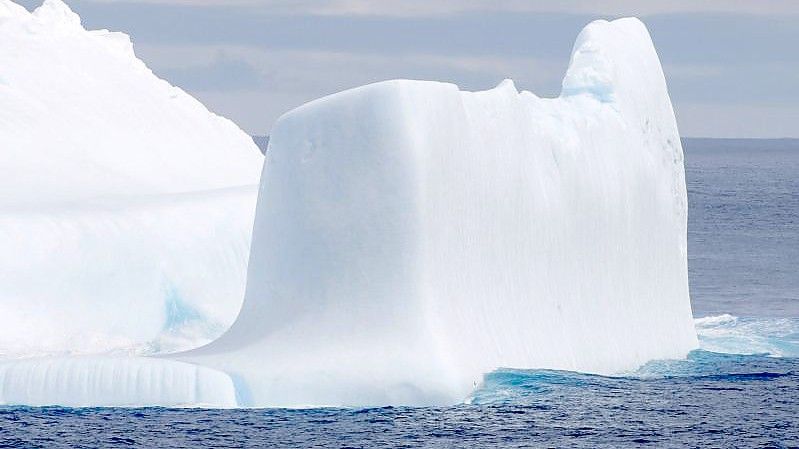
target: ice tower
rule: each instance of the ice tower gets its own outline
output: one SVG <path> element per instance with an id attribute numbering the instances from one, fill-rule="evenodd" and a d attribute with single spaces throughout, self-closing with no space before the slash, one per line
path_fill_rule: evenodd
<path id="1" fill-rule="evenodd" d="M 681 143 L 661 66 L 645 26 L 637 19 L 591 22 L 578 37 L 559 98 L 549 99 L 518 91 L 510 80 L 485 92 L 465 92 L 448 83 L 400 80 L 377 83 L 318 99 L 284 115 L 273 128 L 261 183 L 244 306 L 235 324 L 221 339 L 179 358 L 222 369 L 239 379 L 243 404 L 262 406 L 436 404 L 462 401 L 484 373 L 500 367 L 556 369 L 611 373 L 633 369 L 651 359 L 680 358 L 697 346 L 688 293 L 686 242 L 686 191 Z"/>

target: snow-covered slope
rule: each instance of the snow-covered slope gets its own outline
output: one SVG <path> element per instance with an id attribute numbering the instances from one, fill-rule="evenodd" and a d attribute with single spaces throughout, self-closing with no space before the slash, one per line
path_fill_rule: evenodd
<path id="1" fill-rule="evenodd" d="M 232 122 L 209 112 L 203 105 L 180 89 L 158 78 L 135 56 L 128 36 L 118 32 L 84 30 L 78 17 L 61 0 L 47 0 L 31 14 L 7 0 L 0 1 L 12 13 L 0 14 L 0 133 L 2 145 L 0 156 L 0 204 L 27 205 L 44 202 L 75 201 L 101 196 L 176 193 L 257 184 L 262 160 L 251 138 Z"/>
<path id="2" fill-rule="evenodd" d="M 226 370 L 246 385 L 245 405 L 267 406 L 405 404 L 448 403 L 464 399 L 482 374 L 499 367 L 560 369 L 607 373 L 631 370 L 651 359 L 681 357 L 697 346 L 688 293 L 686 249 L 686 196 L 682 149 L 662 70 L 646 28 L 637 19 L 592 22 L 578 36 L 560 98 L 545 99 L 517 90 L 510 80 L 487 92 L 462 92 L 453 84 L 400 80 L 368 85 L 314 101 L 284 115 L 271 132 L 257 212 L 245 302 L 236 323 L 218 341 L 178 358 Z"/>
<path id="3" fill-rule="evenodd" d="M 257 187 L 263 158 L 251 138 L 230 121 L 212 113 L 185 92 L 156 77 L 135 55 L 127 35 L 103 30 L 85 31 L 78 16 L 59 0 L 48 0 L 32 13 L 7 0 L 0 0 L 0 356 L 22 356 L 55 352 L 97 352 L 122 349 L 145 353 L 193 347 L 218 336 L 234 319 L 241 305 Z"/>

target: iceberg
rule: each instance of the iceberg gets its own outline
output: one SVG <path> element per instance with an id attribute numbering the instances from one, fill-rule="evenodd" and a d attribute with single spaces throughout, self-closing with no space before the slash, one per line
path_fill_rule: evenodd
<path id="1" fill-rule="evenodd" d="M 356 88 L 308 103 L 282 116 L 271 131 L 265 160 L 235 125 L 210 113 L 183 92 L 154 77 L 133 54 L 126 36 L 104 31 L 87 32 L 61 1 L 49 0 L 33 14 L 0 0 L 0 170 L 0 232 L 1 348 L 11 340 L 35 345 L 24 352 L 63 347 L 75 352 L 113 351 L 111 355 L 27 357 L 0 362 L 0 403 L 39 405 L 184 405 L 278 407 L 453 404 L 464 401 L 487 373 L 500 367 L 561 369 L 606 374 L 630 371 L 652 359 L 681 358 L 698 346 L 688 292 L 686 241 L 686 192 L 681 144 L 662 69 L 645 26 L 636 19 L 591 22 L 578 37 L 559 98 L 540 98 L 505 81 L 492 90 L 468 93 L 449 83 L 397 79 Z M 251 197 L 264 160 L 250 245 Z M 188 348 L 219 334 L 227 321 L 234 324 L 206 346 L 171 354 L 164 349 Z M 119 348 L 138 354 L 160 353 L 153 357 L 124 357 Z M 165 344 L 196 331 L 191 343 Z"/>
<path id="2" fill-rule="evenodd" d="M 0 0 L 0 355 L 6 358 L 48 354 L 84 354 L 114 352 L 145 354 L 187 349 L 201 345 L 220 335 L 234 321 L 243 299 L 250 238 L 263 157 L 249 136 L 230 121 L 212 113 L 185 92 L 156 77 L 134 53 L 130 39 L 124 34 L 103 30 L 85 31 L 78 16 L 59 0 L 47 0 L 32 13 L 9 0 Z"/>
<path id="3" fill-rule="evenodd" d="M 240 405 L 281 407 L 456 403 L 463 400 L 486 373 L 501 367 L 558 369 L 605 374 L 630 371 L 652 359 L 682 358 L 698 345 L 688 296 L 686 196 L 682 148 L 662 69 L 646 27 L 632 18 L 590 23 L 577 38 L 560 97 L 549 99 L 518 91 L 510 80 L 484 92 L 463 92 L 450 83 L 393 80 L 360 87 L 313 101 L 283 115 L 271 131 L 258 200 L 244 305 L 235 323 L 221 338 L 201 348 L 174 356 L 178 359 L 226 371 L 241 382 Z"/>

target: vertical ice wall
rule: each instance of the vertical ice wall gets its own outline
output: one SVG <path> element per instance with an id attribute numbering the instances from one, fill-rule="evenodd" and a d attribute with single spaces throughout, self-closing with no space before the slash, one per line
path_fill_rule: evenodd
<path id="1" fill-rule="evenodd" d="M 0 0 L 0 358 L 56 352 L 92 353 L 120 349 L 143 353 L 183 349 L 199 345 L 219 335 L 235 318 L 242 300 L 257 187 L 263 158 L 249 136 L 230 121 L 212 113 L 185 92 L 156 77 L 135 55 L 128 36 L 104 30 L 85 31 L 78 16 L 59 0 L 47 0 L 32 13 L 8 0 Z"/>
<path id="2" fill-rule="evenodd" d="M 461 92 L 453 84 L 401 80 L 372 84 L 314 101 L 284 115 L 272 130 L 261 186 L 244 305 L 236 323 L 218 341 L 178 358 L 223 369 L 241 380 L 243 405 L 274 406 L 448 403 L 462 400 L 484 373 L 498 367 L 563 369 L 607 373 L 629 370 L 651 359 L 681 357 L 697 346 L 689 302 L 686 261 L 686 201 L 682 149 L 662 70 L 645 26 L 635 18 L 590 23 L 578 37 L 560 97 L 548 100 L 516 89 L 510 80 L 487 92 Z"/>

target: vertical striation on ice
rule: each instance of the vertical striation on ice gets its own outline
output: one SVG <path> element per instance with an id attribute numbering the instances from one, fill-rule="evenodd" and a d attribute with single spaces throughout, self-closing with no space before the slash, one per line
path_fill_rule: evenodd
<path id="1" fill-rule="evenodd" d="M 237 403 L 235 387 L 231 377 L 221 372 L 187 363 L 136 357 L 120 357 L 75 356 L 56 358 L 43 358 L 0 362 L 0 405 L 48 406 L 53 405 L 77 407 L 161 405 L 166 407 L 189 406 L 235 407 Z"/>
<path id="2" fill-rule="evenodd" d="M 686 194 L 681 143 L 661 67 L 645 26 L 636 19 L 591 22 L 578 37 L 560 98 L 548 99 L 518 91 L 510 80 L 484 92 L 464 92 L 447 83 L 399 80 L 368 85 L 316 100 L 282 116 L 271 132 L 256 216 L 245 301 L 237 321 L 217 342 L 177 357 L 226 370 L 247 385 L 243 404 L 265 406 L 412 404 L 447 403 L 463 400 L 483 374 L 498 367 L 558 369 L 610 373 L 630 370 L 652 359 L 682 357 L 697 346 L 688 293 L 686 246 Z"/>

